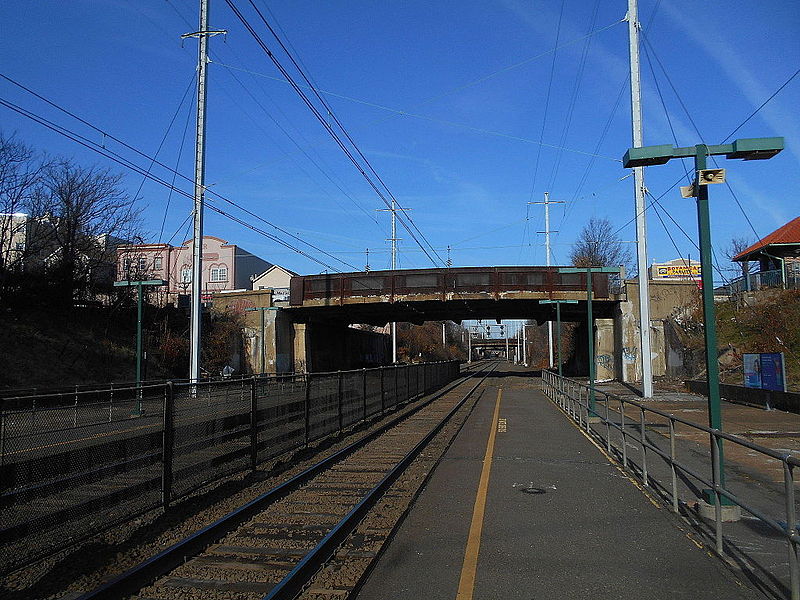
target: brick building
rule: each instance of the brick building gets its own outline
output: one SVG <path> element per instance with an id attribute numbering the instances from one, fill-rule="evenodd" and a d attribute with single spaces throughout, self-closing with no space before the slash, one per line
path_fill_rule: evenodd
<path id="1" fill-rule="evenodd" d="M 188 240 L 180 246 L 174 246 L 167 244 L 143 244 L 122 246 L 117 249 L 117 280 L 163 279 L 168 282 L 166 289 L 160 291 L 168 293 L 167 302 L 174 302 L 181 296 L 190 294 L 192 278 L 192 262 L 193 240 Z M 250 289 L 252 285 L 251 278 L 269 269 L 273 265 L 236 245 L 214 236 L 203 236 L 202 291 L 207 294 L 215 292 Z"/>

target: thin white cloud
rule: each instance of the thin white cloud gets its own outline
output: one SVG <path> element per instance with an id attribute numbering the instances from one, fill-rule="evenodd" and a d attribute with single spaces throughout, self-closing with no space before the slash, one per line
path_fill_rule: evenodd
<path id="1" fill-rule="evenodd" d="M 675 26 L 679 27 L 689 39 L 698 45 L 719 64 L 725 74 L 736 86 L 755 109 L 773 92 L 763 85 L 754 72 L 745 62 L 732 44 L 711 29 L 699 26 L 676 8 L 668 3 L 663 3 L 663 9 Z M 759 116 L 772 130 L 785 136 L 787 149 L 800 165 L 800 146 L 797 142 L 800 138 L 800 124 L 794 113 L 787 110 L 781 105 L 781 99 L 777 97 L 760 111 Z M 739 123 L 731 124 L 732 129 Z M 742 114 L 743 119 L 747 116 Z"/>

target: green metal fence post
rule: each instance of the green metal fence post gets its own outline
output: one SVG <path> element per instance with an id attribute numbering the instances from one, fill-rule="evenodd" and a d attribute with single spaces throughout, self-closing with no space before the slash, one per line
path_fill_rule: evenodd
<path id="1" fill-rule="evenodd" d="M 163 413 L 162 446 L 162 505 L 164 510 L 168 509 L 171 501 L 172 491 L 174 446 L 174 384 L 170 380 L 165 386 Z"/>
<path id="2" fill-rule="evenodd" d="M 587 268 L 587 313 L 589 364 L 589 391 L 587 409 L 587 419 L 591 416 L 596 416 L 595 410 L 595 396 L 594 387 L 595 373 L 594 350 L 593 310 L 592 287 L 592 275 L 591 268 Z"/>
<path id="3" fill-rule="evenodd" d="M 250 462 L 251 470 L 256 471 L 258 459 L 257 430 L 257 393 L 256 378 L 254 375 L 250 381 Z"/>

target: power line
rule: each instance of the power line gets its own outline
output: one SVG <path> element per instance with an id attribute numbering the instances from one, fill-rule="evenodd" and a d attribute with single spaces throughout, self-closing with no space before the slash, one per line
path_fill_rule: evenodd
<path id="1" fill-rule="evenodd" d="M 591 45 L 592 37 L 587 37 L 584 42 L 581 56 L 577 71 L 563 128 L 559 143 L 562 147 L 566 144 L 566 140 L 574 113 L 580 87 L 585 69 L 588 56 Z M 550 191 L 553 187 L 559 170 L 563 154 L 562 150 L 559 150 L 556 155 L 556 159 L 553 165 L 546 189 Z M 589 32 L 593 29 L 599 12 L 600 0 L 597 0 L 595 4 L 589 27 Z"/>
<path id="2" fill-rule="evenodd" d="M 722 143 L 725 143 L 729 139 L 743 126 L 754 116 L 795 78 L 800 73 L 800 69 L 798 69 L 771 95 L 756 109 L 730 133 L 723 139 Z"/>
<path id="3" fill-rule="evenodd" d="M 234 80 L 238 83 L 257 105 L 275 125 L 314 166 L 324 176 L 369 219 L 380 227 L 376 219 L 370 214 L 322 168 L 322 167 L 297 141 L 266 109 L 263 105 L 244 84 L 227 66 L 223 64 L 229 71 Z M 296 163 L 309 179 L 314 180 L 308 172 L 298 163 Z M 343 211 L 350 212 L 332 196 L 331 196 Z M 251 119 L 256 126 L 260 128 L 262 127 L 252 116 Z M 244 114 L 250 115 L 244 109 L 240 108 Z M 215 185 L 220 182 L 216 182 L 209 185 Z M 262 129 L 266 135 L 270 135 L 265 131 Z M 325 191 L 325 187 L 319 186 Z M 254 170 L 250 168 L 247 172 Z M 287 151 L 286 156 L 290 155 Z"/>
<path id="4" fill-rule="evenodd" d="M 542 125 L 539 138 L 539 146 L 537 152 L 530 196 L 529 200 L 533 200 L 535 184 L 537 178 L 540 159 L 542 146 L 541 147 L 546 126 L 552 86 L 554 75 L 557 52 L 554 50 L 552 59 L 542 121 Z M 562 1 L 557 24 L 555 46 L 557 49 L 560 34 L 564 8 L 565 4 L 565 0 Z"/>
<path id="5" fill-rule="evenodd" d="M 178 170 L 182 156 L 189 124 L 191 120 L 192 112 L 190 106 L 185 123 L 181 141 L 175 163 L 175 167 L 170 184 L 170 188 L 168 194 L 161 226 L 159 233 L 158 240 L 160 242 L 162 237 L 164 228 L 166 221 L 178 172 Z"/>
<path id="6" fill-rule="evenodd" d="M 391 204 L 379 187 L 366 171 L 369 170 L 387 193 L 393 198 L 391 192 L 347 132 L 332 110 L 312 85 L 312 90 L 349 142 L 356 154 L 360 156 L 366 166 L 362 166 L 358 160 L 319 110 L 273 53 L 241 12 L 231 0 L 226 0 L 227 4 L 264 52 L 287 80 L 318 121 L 322 125 L 351 162 L 388 208 Z M 424 236 L 411 219 L 407 219 L 411 225 L 404 223 L 404 216 L 400 214 L 400 222 L 418 245 L 423 246 L 412 229 L 416 229 L 425 240 Z M 260 10 L 251 1 L 251 4 L 265 24 L 275 37 L 275 32 L 269 25 Z M 311 85 L 310 81 L 290 55 L 288 56 L 306 82 Z M 426 255 L 435 266 L 437 261 L 425 250 Z M 285 45 L 276 37 L 282 48 L 286 51 Z M 443 260 L 437 255 L 440 262 L 444 264 Z"/>
<path id="7" fill-rule="evenodd" d="M 557 150 L 588 156 L 593 156 L 618 163 L 623 162 L 617 157 L 603 155 L 564 146 L 542 142 L 534 139 L 508 133 L 484 128 L 476 127 L 466 123 L 437 118 L 387 106 L 371 102 L 325 90 L 318 89 L 319 92 L 325 95 L 346 100 L 399 115 L 464 129 L 483 134 L 540 146 Z M 288 83 L 285 79 L 271 76 L 266 74 L 234 66 L 218 61 L 213 61 L 217 64 L 226 68 L 243 72 L 251 75 L 265 78 L 283 83 Z M 310 87 L 298 84 L 301 88 L 310 90 Z"/>
<path id="8" fill-rule="evenodd" d="M 116 157 L 111 159 L 116 162 L 123 161 L 123 165 L 173 190 L 178 191 L 175 187 L 162 179 L 153 177 L 149 170 L 145 171 L 140 167 L 122 156 L 87 138 L 69 130 L 8 101 L 2 101 L 6 106 L 19 113 L 55 131 L 72 139 L 91 149 L 111 158 L 107 152 Z M 167 165 L 96 126 L 90 122 L 1 73 L 1 77 L 36 97 L 56 109 L 68 115 L 102 135 L 104 140 L 108 138 L 148 160 L 157 165 L 191 183 L 193 180 Z M 293 234 L 215 191 L 205 188 L 206 192 L 254 217 L 265 224 L 331 258 L 336 258 L 311 243 Z M 189 198 L 194 198 L 193 194 L 180 190 L 182 194 Z M 347 266 L 357 270 L 352 264 L 341 261 Z M 100 152 L 98 147 L 105 151 Z"/>
<path id="9" fill-rule="evenodd" d="M 189 199 L 193 199 L 193 195 L 172 185 L 164 179 L 156 176 L 117 153 L 84 137 L 4 99 L 0 98 L 0 104 L 97 153 L 167 188 L 171 189 Z M 335 270 L 329 265 L 312 256 L 274 235 L 268 233 L 234 217 L 208 203 L 209 208 L 222 215 L 227 216 L 233 220 L 306 257 L 330 269 Z M 356 270 L 354 266 L 325 252 L 314 245 L 290 233 L 230 200 L 216 193 L 215 196 L 289 236 L 330 257 Z M 110 136 L 108 137 L 135 151 L 146 158 L 152 158 L 119 140 Z M 154 161 L 169 171 L 173 171 L 158 161 Z M 97 129 L 92 125 L 76 116 L 80 120 L 92 128 Z M 188 180 L 185 176 L 177 174 L 181 177 Z"/>
<path id="10" fill-rule="evenodd" d="M 701 143 L 705 144 L 703 137 L 697 125 L 688 110 L 672 81 L 669 75 L 649 41 L 646 35 L 642 34 L 646 45 L 650 47 L 653 56 L 656 60 L 680 104 L 693 127 Z M 725 183 L 731 192 L 738 207 L 745 220 L 757 238 L 760 238 L 752 222 L 738 199 L 732 190 L 730 183 Z M 716 159 L 712 154 L 711 158 L 715 166 L 719 166 Z"/>

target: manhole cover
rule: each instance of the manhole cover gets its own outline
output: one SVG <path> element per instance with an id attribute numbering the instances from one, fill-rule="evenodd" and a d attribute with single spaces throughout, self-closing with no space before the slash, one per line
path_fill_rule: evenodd
<path id="1" fill-rule="evenodd" d="M 544 494 L 551 490 L 557 489 L 555 485 L 539 486 L 531 482 L 529 483 L 519 484 L 517 483 L 513 484 L 513 487 L 520 490 L 521 492 L 529 494 Z"/>

